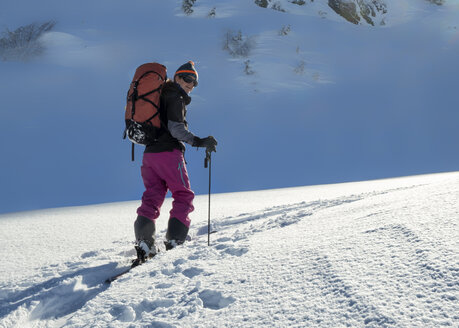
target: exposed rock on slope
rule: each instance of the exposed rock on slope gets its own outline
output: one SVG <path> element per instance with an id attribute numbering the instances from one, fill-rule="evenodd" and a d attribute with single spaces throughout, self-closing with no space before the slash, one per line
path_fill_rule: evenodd
<path id="1" fill-rule="evenodd" d="M 363 18 L 368 24 L 373 26 L 378 25 L 385 25 L 384 19 L 383 15 L 387 13 L 387 5 L 383 1 L 379 0 L 329 0 L 328 3 L 329 7 L 333 9 L 337 13 L 348 21 L 354 24 L 360 24 Z"/>
<path id="2" fill-rule="evenodd" d="M 367 24 L 373 26 L 382 26 L 386 25 L 386 15 L 396 15 L 404 13 L 389 12 L 388 7 L 388 3 L 391 3 L 386 0 L 254 0 L 255 4 L 263 8 L 268 8 L 282 12 L 295 11 L 293 4 L 298 6 L 317 5 L 323 4 L 331 9 L 337 14 L 345 19 L 345 20 L 354 24 Z M 439 6 L 443 5 L 447 0 L 418 0 L 421 2 L 426 1 Z"/>

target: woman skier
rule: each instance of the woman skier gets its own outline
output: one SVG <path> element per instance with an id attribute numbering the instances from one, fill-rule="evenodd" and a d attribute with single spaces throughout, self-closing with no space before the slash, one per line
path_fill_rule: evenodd
<path id="1" fill-rule="evenodd" d="M 155 222 L 158 217 L 168 189 L 172 192 L 173 201 L 166 236 L 165 246 L 167 250 L 184 243 L 188 233 L 190 224 L 189 214 L 194 210 L 193 204 L 194 194 L 190 187 L 189 179 L 184 159 L 185 143 L 198 147 L 205 147 L 207 152 L 216 151 L 217 142 L 214 137 L 199 138 L 189 131 L 186 119 L 187 105 L 192 101 L 189 95 L 198 84 L 198 75 L 193 62 L 189 61 L 177 69 L 172 80 L 168 80 L 163 86 L 160 99 L 160 116 L 162 123 L 168 129 L 155 142 L 146 146 L 143 156 L 141 173 L 145 188 L 142 198 L 141 206 L 136 210 L 138 215 L 134 225 L 138 262 L 143 262 L 149 257 L 153 257 L 157 251 L 155 244 Z"/>

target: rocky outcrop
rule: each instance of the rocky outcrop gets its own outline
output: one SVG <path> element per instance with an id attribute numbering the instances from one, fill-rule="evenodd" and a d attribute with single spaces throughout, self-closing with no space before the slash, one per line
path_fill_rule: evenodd
<path id="1" fill-rule="evenodd" d="M 254 0 L 255 4 L 263 8 L 268 8 L 280 11 L 285 12 L 284 8 L 287 2 L 293 4 L 300 6 L 306 5 L 315 1 L 328 1 L 328 5 L 334 12 L 342 17 L 347 21 L 354 24 L 368 24 L 374 26 L 380 26 L 385 25 L 385 17 L 388 12 L 387 5 L 385 0 L 282 0 Z M 417 0 L 421 2 L 426 1 L 438 5 L 443 5 L 447 0 Z M 290 6 L 290 11 L 294 10 Z"/>
<path id="2" fill-rule="evenodd" d="M 353 2 L 348 2 L 340 0 L 329 0 L 328 3 L 329 7 L 333 9 L 336 13 L 344 18 L 348 21 L 354 24 L 358 24 L 360 22 L 360 18 L 357 13 L 357 7 L 355 3 Z"/>
<path id="3" fill-rule="evenodd" d="M 255 4 L 263 8 L 268 8 L 269 3 L 268 0 L 255 0 Z"/>
<path id="4" fill-rule="evenodd" d="M 348 21 L 354 24 L 359 24 L 364 22 L 364 21 L 371 25 L 382 25 L 380 20 L 377 24 L 374 19 L 387 12 L 386 4 L 381 0 L 328 0 L 328 6 L 332 9 L 339 15 L 346 19 Z M 286 2 L 300 6 L 307 5 L 308 3 L 312 3 L 316 0 L 284 0 L 284 2 L 277 0 L 254 0 L 255 4 L 263 8 L 268 8 L 284 12 L 283 4 Z M 428 0 L 431 1 L 445 1 L 443 0 Z"/>
<path id="5" fill-rule="evenodd" d="M 263 8 L 271 8 L 273 9 L 280 10 L 277 8 L 281 8 L 281 4 L 279 1 L 273 0 L 255 0 L 255 4 Z M 301 6 L 306 4 L 309 2 L 314 2 L 314 0 L 287 0 L 288 2 Z"/>
<path id="6" fill-rule="evenodd" d="M 425 0 L 427 1 L 437 5 L 442 5 L 447 1 L 445 0 Z"/>
<path id="7" fill-rule="evenodd" d="M 335 11 L 339 15 L 346 19 L 348 21 L 354 24 L 361 24 L 363 19 L 367 23 L 373 26 L 378 25 L 384 25 L 384 18 L 376 23 L 375 18 L 380 17 L 387 13 L 387 5 L 381 0 L 329 0 L 328 3 L 329 7 Z"/>

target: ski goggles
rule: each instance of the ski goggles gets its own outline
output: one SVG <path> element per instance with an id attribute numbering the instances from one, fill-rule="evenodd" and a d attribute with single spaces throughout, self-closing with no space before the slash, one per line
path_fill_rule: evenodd
<path id="1" fill-rule="evenodd" d="M 187 83 L 193 83 L 193 85 L 195 88 L 198 84 L 198 82 L 195 78 L 190 75 L 184 75 L 180 77 Z"/>

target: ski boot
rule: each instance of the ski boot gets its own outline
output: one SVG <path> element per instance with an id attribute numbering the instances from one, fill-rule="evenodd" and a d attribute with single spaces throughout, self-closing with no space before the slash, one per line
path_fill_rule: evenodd
<path id="1" fill-rule="evenodd" d="M 155 223 L 151 220 L 147 218 L 142 216 L 138 216 L 134 224 L 134 227 L 136 239 L 136 243 L 135 247 L 137 255 L 137 257 L 132 263 L 131 267 L 137 266 L 143 263 L 148 259 L 153 257 L 157 254 L 157 250 L 155 244 Z"/>
<path id="2" fill-rule="evenodd" d="M 175 218 L 170 218 L 168 225 L 168 229 L 166 235 L 166 241 L 164 242 L 166 250 L 170 250 L 174 248 L 179 245 L 183 244 L 187 238 L 187 233 L 188 235 L 189 228 L 182 223 L 182 222 Z"/>

